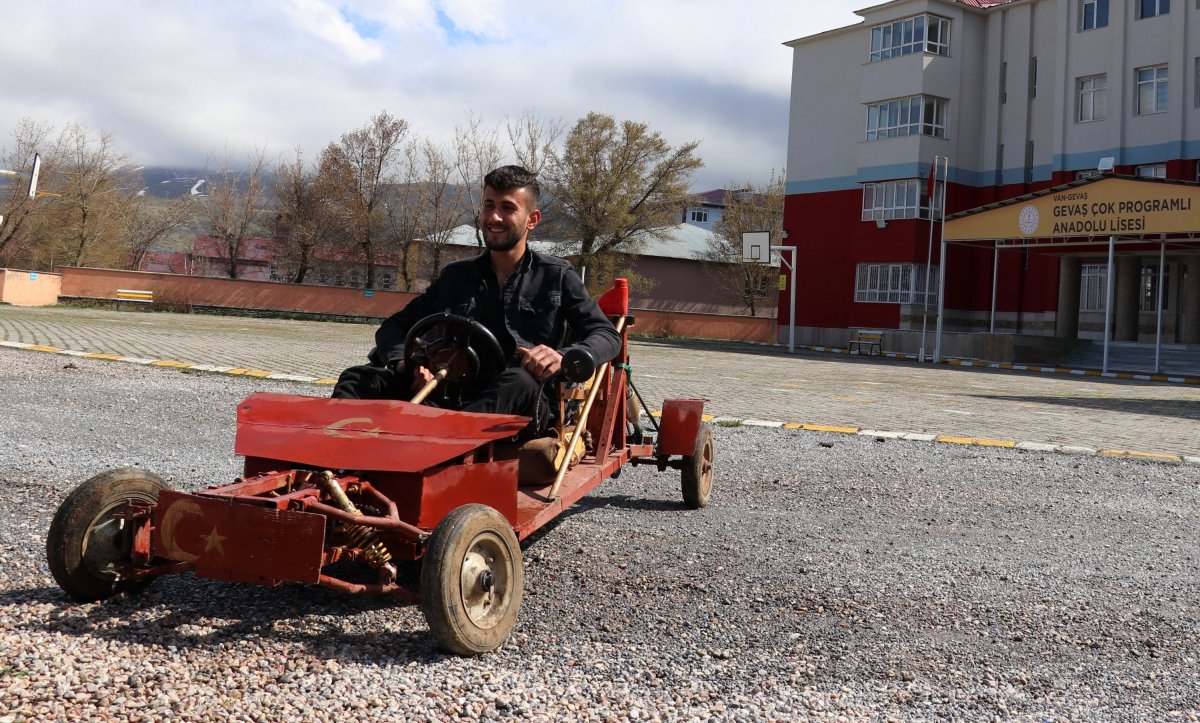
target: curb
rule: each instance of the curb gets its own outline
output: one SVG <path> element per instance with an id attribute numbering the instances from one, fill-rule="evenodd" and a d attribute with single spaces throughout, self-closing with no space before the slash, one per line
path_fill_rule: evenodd
<path id="1" fill-rule="evenodd" d="M 297 375 L 245 368 L 188 363 L 169 360 L 129 357 L 114 354 L 83 352 L 47 346 L 0 340 L 0 347 L 4 347 L 59 354 L 74 357 L 131 363 L 234 376 L 246 376 L 273 380 L 298 382 L 319 385 L 336 385 L 336 379 Z"/>
<path id="2" fill-rule="evenodd" d="M 1077 446 L 934 434 L 877 430 L 846 426 L 723 417 L 705 414 L 702 420 L 722 426 L 746 426 L 833 433 L 910 441 L 917 441 L 1081 455 L 1200 466 L 1200 456 L 1145 452 L 1132 450 L 1099 449 Z M 122 356 L 113 354 L 83 352 L 47 346 L 0 340 L 0 347 L 59 354 L 73 357 L 130 363 L 234 376 L 244 376 L 325 386 L 334 385 L 337 380 L 251 369 Z M 997 368 L 1025 370 L 1024 365 L 1005 365 Z M 889 353 L 890 357 L 915 359 L 915 356 Z M 849 352 L 821 347 L 805 347 L 822 351 Z M 977 366 L 991 365 L 985 362 L 975 362 L 962 365 Z M 1187 378 L 1189 383 L 1200 383 L 1200 378 Z M 656 417 L 662 415 L 660 410 L 650 413 Z M 1041 371 L 1041 367 L 1028 367 L 1034 371 Z M 1117 376 L 1112 373 L 1103 376 Z M 1102 376 L 1097 373 L 1089 376 Z"/>
<path id="3" fill-rule="evenodd" d="M 955 358 L 943 358 L 939 363 L 943 365 L 1000 370 L 1072 375 L 1111 379 L 1131 380 L 1200 385 L 1200 376 L 1174 375 L 1128 372 L 1103 372 L 1097 369 L 1083 369 L 1002 362 L 992 362 Z M 918 355 L 893 352 L 883 352 L 874 355 L 870 355 L 837 347 L 802 345 L 795 345 L 796 349 L 870 358 L 878 357 L 903 361 L 920 362 Z M 785 344 L 773 342 L 744 342 L 751 345 L 778 348 L 786 348 Z"/>
<path id="4" fill-rule="evenodd" d="M 850 426 L 827 425 L 793 422 L 783 422 L 755 419 L 741 419 L 703 415 L 702 420 L 721 426 L 737 426 L 779 428 L 793 430 L 833 433 L 869 437 L 880 440 L 891 439 L 1032 451 L 1156 462 L 1178 465 L 1200 466 L 1200 456 L 1112 449 L 1097 449 L 1083 446 L 1034 442 L 1026 442 L 978 437 L 963 437 L 943 434 L 921 433 L 866 429 Z M 661 411 L 651 413 L 655 417 L 661 416 Z"/>

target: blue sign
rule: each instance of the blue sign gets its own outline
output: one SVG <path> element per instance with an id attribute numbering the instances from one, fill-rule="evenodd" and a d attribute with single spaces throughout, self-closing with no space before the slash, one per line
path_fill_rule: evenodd
<path id="1" fill-rule="evenodd" d="M 38 278 L 38 273 L 36 272 L 30 272 L 29 276 L 30 280 L 37 280 Z"/>
<path id="2" fill-rule="evenodd" d="M 365 297 L 369 298 L 373 297 L 373 290 L 367 289 L 368 290 L 364 290 L 364 293 Z"/>

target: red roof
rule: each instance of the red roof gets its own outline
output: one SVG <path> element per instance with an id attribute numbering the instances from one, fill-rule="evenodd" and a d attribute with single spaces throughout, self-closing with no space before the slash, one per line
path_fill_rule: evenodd
<path id="1" fill-rule="evenodd" d="M 956 0 L 961 4 L 983 9 L 985 9 L 1006 4 L 1011 2 L 1015 2 L 1015 0 Z"/>

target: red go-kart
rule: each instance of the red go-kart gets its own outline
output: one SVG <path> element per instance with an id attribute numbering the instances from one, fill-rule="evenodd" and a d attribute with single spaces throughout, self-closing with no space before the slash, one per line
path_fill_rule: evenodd
<path id="1" fill-rule="evenodd" d="M 557 380 L 558 418 L 548 437 L 520 443 L 515 438 L 530 420 L 521 416 L 468 413 L 421 404 L 427 394 L 469 380 L 500 351 L 487 329 L 467 319 L 439 314 L 419 322 L 407 338 L 405 358 L 433 370 L 436 379 L 411 402 L 333 399 L 268 393 L 253 393 L 238 406 L 235 452 L 245 458 L 243 475 L 232 483 L 192 493 L 171 490 L 150 471 L 128 467 L 105 471 L 80 484 L 61 504 L 47 534 L 48 565 L 57 583 L 75 600 L 92 601 L 141 589 L 159 575 L 179 573 L 254 584 L 313 583 L 354 594 L 392 594 L 421 605 L 436 643 L 455 654 L 474 655 L 497 649 L 514 628 L 524 589 L 520 542 L 629 463 L 681 470 L 683 504 L 692 509 L 707 505 L 713 478 L 714 439 L 700 400 L 665 400 L 660 417 L 644 430 L 629 377 L 627 286 L 622 279 L 597 301 L 623 337 L 620 355 L 597 369 L 586 352 L 565 354 L 563 379 Z M 419 585 L 405 586 L 396 574 L 399 561 L 420 561 Z M 363 583 L 338 572 L 348 559 L 375 570 Z"/>

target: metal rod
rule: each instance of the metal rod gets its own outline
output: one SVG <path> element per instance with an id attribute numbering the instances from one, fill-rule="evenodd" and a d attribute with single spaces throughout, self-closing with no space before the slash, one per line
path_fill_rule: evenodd
<path id="1" fill-rule="evenodd" d="M 993 270 L 992 281 L 991 310 L 989 332 L 995 334 L 995 324 L 997 300 L 998 264 L 999 254 L 999 250 L 998 246 L 994 246 Z"/>
<path id="2" fill-rule="evenodd" d="M 443 368 L 438 370 L 433 379 L 426 383 L 424 387 L 414 395 L 410 401 L 415 404 L 419 404 L 423 402 L 428 395 L 436 388 L 441 381 L 445 379 L 448 374 L 447 368 Z"/>
<path id="3" fill-rule="evenodd" d="M 943 239 L 940 245 L 939 272 L 938 299 L 935 340 L 934 363 L 940 363 L 944 313 L 945 280 L 947 261 L 947 242 Z"/>
<path id="4" fill-rule="evenodd" d="M 1114 282 L 1113 265 L 1116 236 L 1110 234 L 1108 249 L 1106 289 L 1105 321 L 1102 366 L 1102 373 L 1108 373 L 1109 349 L 1109 340 L 1111 335 L 1113 308 Z"/>
<path id="5" fill-rule="evenodd" d="M 569 444 L 565 448 L 563 458 L 557 472 L 555 480 L 548 495 L 549 499 L 553 500 L 557 498 L 558 492 L 567 471 L 573 451 L 586 426 L 587 419 L 605 374 L 610 366 L 610 362 L 605 362 L 597 371 L 592 379 L 592 385 L 581 411 Z M 615 325 L 618 335 L 622 334 L 625 325 L 626 317 L 622 316 Z"/>
<path id="6" fill-rule="evenodd" d="M 1165 270 L 1165 234 L 1160 236 L 1160 251 L 1158 283 L 1157 288 L 1156 309 L 1157 313 L 1156 330 L 1155 373 L 1161 372 L 1161 352 L 1162 336 L 1163 314 L 1163 286 Z"/>

